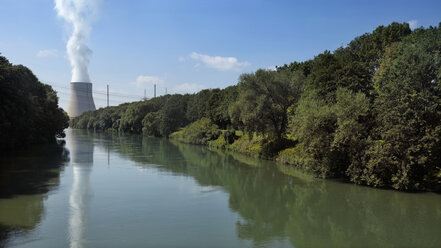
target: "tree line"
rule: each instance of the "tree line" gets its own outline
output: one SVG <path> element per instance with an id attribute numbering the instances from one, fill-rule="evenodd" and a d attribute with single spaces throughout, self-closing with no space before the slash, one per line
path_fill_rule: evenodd
<path id="1" fill-rule="evenodd" d="M 41 83 L 33 73 L 26 67 L 22 65 L 13 65 L 4 57 L 0 55 L 0 153 L 5 153 L 9 151 L 19 149 L 32 144 L 50 143 L 55 141 L 55 136 L 64 137 L 64 129 L 68 127 L 68 123 L 69 119 L 65 111 L 58 106 L 58 98 L 51 86 Z"/>
<path id="2" fill-rule="evenodd" d="M 437 27 L 419 28 L 412 31 L 407 23 L 393 23 L 387 26 L 379 26 L 372 32 L 357 37 L 347 45 L 332 52 L 326 51 L 309 60 L 280 66 L 275 71 L 259 69 L 255 72 L 241 75 L 236 85 L 221 89 L 207 89 L 191 95 L 167 95 L 150 100 L 101 109 L 86 113 L 72 121 L 72 127 L 138 133 L 154 136 L 170 136 L 186 142 L 200 144 L 219 144 L 226 148 L 239 143 L 245 146 L 260 145 L 256 150 L 259 155 L 270 157 L 303 169 L 325 178 L 341 178 L 355 183 L 378 187 L 390 187 L 401 190 L 441 190 L 441 24 Z M 242 137 L 236 133 L 238 129 L 243 133 Z"/>

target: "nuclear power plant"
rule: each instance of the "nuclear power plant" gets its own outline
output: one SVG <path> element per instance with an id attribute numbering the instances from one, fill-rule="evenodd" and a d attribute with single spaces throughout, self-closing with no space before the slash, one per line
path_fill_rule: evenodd
<path id="1" fill-rule="evenodd" d="M 92 52 L 87 45 L 92 21 L 97 5 L 93 3 L 95 1 L 81 1 L 71 0 L 67 1 L 61 0 L 57 0 L 55 7 L 59 16 L 72 26 L 72 33 L 66 45 L 67 53 L 72 69 L 72 73 L 70 98 L 67 111 L 70 118 L 76 117 L 87 111 L 96 110 L 92 94 L 92 84 L 88 72 L 89 59 Z"/>
<path id="2" fill-rule="evenodd" d="M 71 82 L 71 87 L 70 98 L 67 112 L 70 118 L 73 118 L 79 116 L 83 113 L 87 111 L 96 110 L 93 98 L 92 91 L 92 83 L 84 82 Z"/>

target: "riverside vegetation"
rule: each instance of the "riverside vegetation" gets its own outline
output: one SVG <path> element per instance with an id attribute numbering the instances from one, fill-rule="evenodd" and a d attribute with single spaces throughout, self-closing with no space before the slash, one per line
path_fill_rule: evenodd
<path id="1" fill-rule="evenodd" d="M 309 60 L 276 67 L 276 71 L 262 70 L 240 76 L 238 84 L 224 89 L 207 89 L 191 95 L 167 95 L 145 101 L 129 103 L 85 113 L 71 121 L 72 127 L 77 128 L 136 133 L 152 136 L 162 136 L 193 144 L 199 144 L 242 152 L 261 157 L 274 159 L 312 173 L 322 178 L 341 178 L 358 184 L 412 191 L 426 190 L 441 192 L 441 22 L 438 27 L 420 28 L 411 31 L 407 23 L 393 23 L 387 26 L 380 26 L 372 32 L 357 37 L 347 45 L 332 52 L 326 51 Z"/>
<path id="2" fill-rule="evenodd" d="M 25 147 L 32 144 L 54 143 L 56 136 L 64 137 L 64 129 L 68 127 L 68 116 L 58 105 L 58 98 L 51 86 L 41 83 L 33 73 L 27 67 L 20 65 L 13 65 L 4 57 L 0 55 L 0 153 L 7 152 Z"/>

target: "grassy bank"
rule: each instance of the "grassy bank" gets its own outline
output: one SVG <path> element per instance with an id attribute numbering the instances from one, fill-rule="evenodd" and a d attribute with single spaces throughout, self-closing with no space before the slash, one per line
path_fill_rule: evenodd
<path id="1" fill-rule="evenodd" d="M 206 118 L 201 119 L 169 135 L 170 139 L 189 144 L 205 145 L 211 148 L 220 149 L 244 154 L 251 157 L 276 160 L 286 164 L 294 161 L 292 160 L 285 159 L 290 156 L 290 152 L 294 150 L 295 141 L 286 138 L 279 140 L 272 139 L 265 135 L 255 133 L 244 133 L 243 131 L 233 130 L 222 130 L 216 125 Z"/>

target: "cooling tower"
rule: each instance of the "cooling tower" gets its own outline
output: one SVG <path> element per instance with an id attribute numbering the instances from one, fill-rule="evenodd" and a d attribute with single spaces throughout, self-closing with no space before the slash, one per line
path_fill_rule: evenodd
<path id="1" fill-rule="evenodd" d="M 82 82 L 71 82 L 71 91 L 69 104 L 68 109 L 68 114 L 70 118 L 76 117 L 80 115 L 84 112 L 92 110 L 96 110 L 92 94 L 92 83 Z"/>

